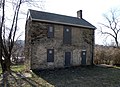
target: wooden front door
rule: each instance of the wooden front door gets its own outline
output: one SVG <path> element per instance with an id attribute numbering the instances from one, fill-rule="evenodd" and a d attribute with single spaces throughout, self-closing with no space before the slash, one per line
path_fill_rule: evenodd
<path id="1" fill-rule="evenodd" d="M 71 52 L 65 52 L 65 67 L 69 67 L 71 64 Z"/>
<path id="2" fill-rule="evenodd" d="M 54 49 L 47 49 L 47 62 L 54 62 Z"/>
<path id="3" fill-rule="evenodd" d="M 82 65 L 86 65 L 86 50 L 82 50 L 81 55 L 81 59 L 82 57 L 81 63 Z"/>

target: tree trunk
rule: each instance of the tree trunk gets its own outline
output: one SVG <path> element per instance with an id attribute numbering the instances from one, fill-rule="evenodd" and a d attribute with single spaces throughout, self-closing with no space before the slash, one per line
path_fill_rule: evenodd
<path id="1" fill-rule="evenodd" d="M 119 46 L 118 41 L 116 36 L 115 40 L 117 49 Z"/>
<path id="2" fill-rule="evenodd" d="M 3 60 L 1 60 L 1 63 L 2 73 L 6 72 L 5 71 L 5 61 Z"/>
<path id="3" fill-rule="evenodd" d="M 6 71 L 4 69 L 4 62 L 2 58 L 2 36 L 1 38 L 2 34 L 2 28 L 0 31 L 0 60 L 2 71 L 2 72 Z"/>
<path id="4" fill-rule="evenodd" d="M 2 43 L 1 36 L 0 36 L 0 62 L 2 67 L 2 63 L 3 61 L 2 61 L 2 44 L 1 43 Z M 1 35 L 1 34 L 0 34 Z"/>
<path id="5" fill-rule="evenodd" d="M 8 72 L 10 73 L 11 71 L 11 67 L 10 69 L 11 63 L 10 58 L 6 58 L 6 59 L 1 61 L 2 73 L 3 71 L 3 73 L 7 71 Z"/>
<path id="6" fill-rule="evenodd" d="M 6 71 L 11 72 L 11 67 L 10 69 L 11 63 L 10 58 L 7 58 L 6 61 L 5 65 L 6 63 Z"/>

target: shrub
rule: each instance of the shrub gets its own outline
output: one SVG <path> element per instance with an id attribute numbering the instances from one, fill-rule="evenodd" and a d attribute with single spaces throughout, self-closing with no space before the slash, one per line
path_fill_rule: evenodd
<path id="1" fill-rule="evenodd" d="M 113 64 L 116 65 L 120 65 L 120 49 L 115 49 L 114 51 L 113 60 Z"/>
<path id="2" fill-rule="evenodd" d="M 94 63 L 97 64 L 112 64 L 117 65 L 115 64 L 119 65 L 120 63 L 120 49 L 116 48 L 103 46 L 98 46 L 100 47 L 95 47 L 95 52 Z"/>

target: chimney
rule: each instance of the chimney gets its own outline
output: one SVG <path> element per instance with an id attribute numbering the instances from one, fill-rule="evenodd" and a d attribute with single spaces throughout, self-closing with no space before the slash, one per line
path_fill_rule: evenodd
<path id="1" fill-rule="evenodd" d="M 77 11 L 77 18 L 83 19 L 82 18 L 82 10 L 78 10 L 80 11 Z"/>

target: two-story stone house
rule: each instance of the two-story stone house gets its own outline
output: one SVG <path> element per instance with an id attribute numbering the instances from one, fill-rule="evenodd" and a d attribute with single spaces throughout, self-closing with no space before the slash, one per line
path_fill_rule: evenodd
<path id="1" fill-rule="evenodd" d="M 45 69 L 66 67 L 84 65 L 89 65 L 93 64 L 94 43 L 94 33 L 95 27 L 84 19 L 82 17 L 82 10 L 78 11 L 77 13 L 77 17 L 74 17 L 57 14 L 40 11 L 33 10 L 29 10 L 28 13 L 27 22 L 26 20 L 25 37 L 25 55 L 26 59 L 28 62 L 27 63 L 30 67 L 30 69 Z"/>

